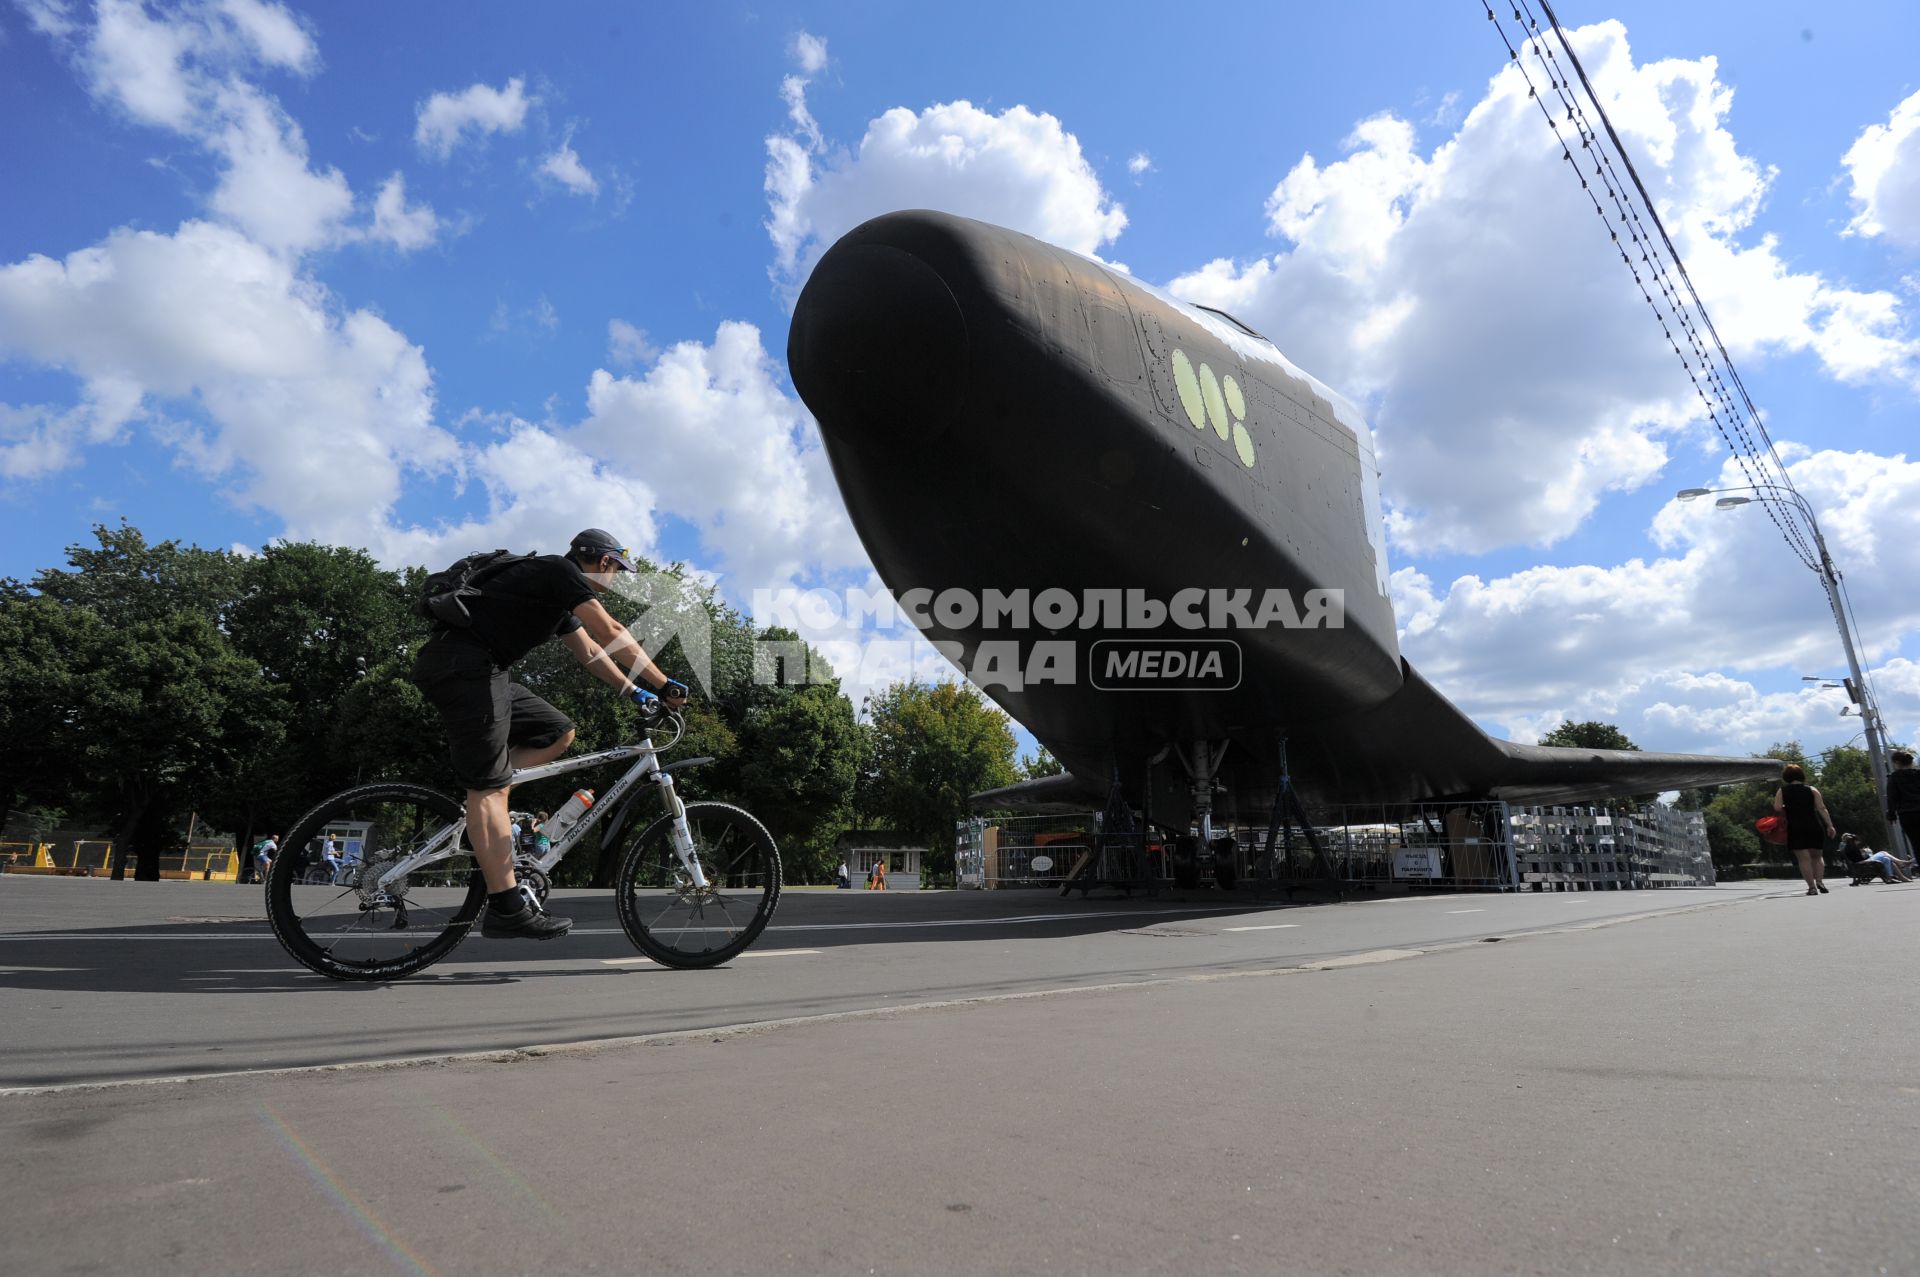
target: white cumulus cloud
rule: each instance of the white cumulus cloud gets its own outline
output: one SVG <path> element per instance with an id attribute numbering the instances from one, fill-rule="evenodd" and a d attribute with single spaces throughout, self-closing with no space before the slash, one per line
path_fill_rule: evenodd
<path id="1" fill-rule="evenodd" d="M 72 0 L 16 0 L 16 4 L 21 10 L 34 30 L 43 35 L 58 38 L 70 35 L 77 27 L 74 17 Z"/>
<path id="2" fill-rule="evenodd" d="M 430 526 L 384 523 L 376 527 L 370 549 L 381 562 L 392 565 L 445 563 L 473 550 L 500 546 L 542 553 L 560 553 L 582 526 L 604 526 L 637 553 L 657 558 L 657 530 L 652 513 L 656 498 L 651 486 L 633 473 L 591 455 L 550 429 L 510 418 L 500 424 L 504 438 L 464 451 L 460 473 L 469 485 L 477 484 L 486 497 L 483 511 L 469 518 Z"/>
<path id="3" fill-rule="evenodd" d="M 1851 178 L 1851 195 L 1859 210 L 1848 230 L 1864 236 L 1883 236 L 1906 249 L 1920 249 L 1920 91 L 1895 106 L 1886 124 L 1868 125 L 1845 154 L 1842 161 Z"/>
<path id="4" fill-rule="evenodd" d="M 139 122 L 184 130 L 193 112 L 196 85 L 182 64 L 193 45 L 194 28 L 151 18 L 141 0 L 101 0 L 87 52 L 94 93 L 116 101 Z"/>
<path id="5" fill-rule="evenodd" d="M 758 588 L 774 588 L 818 570 L 865 566 L 866 562 L 831 479 L 817 434 L 803 407 L 780 387 L 780 371 L 766 351 L 756 326 L 730 320 L 720 325 L 711 345 L 684 341 L 663 352 L 641 377 L 617 377 L 604 370 L 594 372 L 587 388 L 588 416 L 567 438 L 591 455 L 648 478 L 658 494 L 659 509 L 692 524 L 728 578 L 729 592 L 742 599 Z"/>
<path id="6" fill-rule="evenodd" d="M 79 58 L 95 95 L 116 103 L 141 123 L 191 132 L 197 115 L 206 109 L 205 99 L 220 92 L 230 75 L 256 67 L 275 68 L 306 75 L 318 68 L 318 49 L 298 19 L 285 7 L 260 0 L 221 0 L 183 4 L 151 13 L 141 0 L 101 0 Z M 40 5 L 28 9 L 37 30 L 61 40 L 78 30 L 66 8 Z"/>
<path id="7" fill-rule="evenodd" d="M 69 371 L 81 384 L 88 417 L 82 432 L 94 437 L 141 412 L 168 418 L 167 436 L 189 465 L 225 485 L 234 500 L 279 514 L 290 534 L 356 545 L 391 512 L 407 470 L 444 470 L 459 459 L 455 440 L 434 424 L 431 378 L 423 353 L 377 316 L 363 310 L 341 311 L 323 287 L 299 275 L 288 261 L 228 227 L 191 221 L 172 236 L 124 229 L 59 261 L 37 255 L 0 268 L 0 352 Z"/>
<path id="8" fill-rule="evenodd" d="M 217 97 L 220 122 L 208 140 L 211 148 L 225 157 L 228 165 L 210 200 L 212 209 L 260 243 L 280 251 L 300 253 L 343 239 L 354 201 L 348 182 L 336 167 L 320 172 L 312 168 L 302 129 L 273 100 L 248 87 L 235 84 L 221 90 Z"/>
<path id="9" fill-rule="evenodd" d="M 415 250 L 432 244 L 438 235 L 441 223 L 429 205 L 407 205 L 404 178 L 397 170 L 383 183 L 374 203 L 370 237 L 389 243 L 403 252 Z"/>
<path id="10" fill-rule="evenodd" d="M 139 123 L 182 135 L 223 162 L 220 177 L 208 198 L 209 211 L 264 246 L 294 255 L 367 238 L 416 244 L 435 223 L 430 209 L 395 207 L 387 190 L 374 203 L 371 225 L 356 224 L 356 200 L 345 176 L 335 167 L 314 165 L 303 131 L 278 102 L 250 79 L 254 72 L 280 70 L 308 76 L 319 69 L 318 49 L 303 23 L 283 6 L 259 0 L 205 0 L 152 11 L 137 0 L 102 0 L 84 32 L 63 8 L 35 25 L 73 55 L 87 88 L 100 100 L 118 107 Z"/>
<path id="11" fill-rule="evenodd" d="M 1466 711 L 1522 739 L 1532 739 L 1564 719 L 1614 721 L 1644 748 L 1689 751 L 1756 751 L 1796 734 L 1813 743 L 1837 743 L 1858 731 L 1858 721 L 1838 717 L 1844 696 L 1812 689 L 1764 693 L 1752 679 L 1777 671 L 1830 675 L 1846 667 L 1818 575 L 1796 562 L 1759 505 L 1717 510 L 1710 500 L 1664 506 L 1648 531 L 1662 554 L 1612 565 L 1537 566 L 1492 579 L 1467 574 L 1441 586 L 1413 566 L 1394 573 L 1394 597 L 1406 657 Z M 1920 595 L 1912 590 L 1911 547 L 1920 535 L 1920 461 L 1827 450 L 1802 456 L 1789 464 L 1795 485 L 1814 506 L 1858 613 L 1864 661 L 1896 675 L 1906 667 L 1898 651 L 1904 638 L 1920 631 Z M 1746 481 L 1730 459 L 1711 486 L 1737 487 Z M 1920 729 L 1920 704 L 1906 708 L 1905 731 Z"/>
<path id="12" fill-rule="evenodd" d="M 417 146 L 424 152 L 444 161 L 459 143 L 467 139 L 482 139 L 494 133 L 510 133 L 520 131 L 532 100 L 524 93 L 524 79 L 514 76 L 500 90 L 478 82 L 456 93 L 437 92 L 418 108 L 414 138 Z"/>
<path id="13" fill-rule="evenodd" d="M 283 6 L 256 0 L 218 0 L 217 10 L 262 62 L 307 75 L 318 67 L 318 50 L 309 33 L 297 17 Z"/>
<path id="14" fill-rule="evenodd" d="M 803 31 L 794 36 L 789 52 L 805 75 L 812 76 L 824 69 L 827 63 L 827 41 L 823 38 Z"/>
<path id="15" fill-rule="evenodd" d="M 872 120 L 854 152 L 815 157 L 813 149 L 788 135 L 769 136 L 765 185 L 770 204 L 769 228 L 780 273 L 797 283 L 834 240 L 865 219 L 902 208 L 928 207 L 1004 225 L 1088 255 L 1115 239 L 1127 224 L 1124 210 L 1104 189 L 1077 141 L 1054 116 L 1016 105 L 994 115 L 964 101 L 932 105 L 917 113 L 899 106 Z"/>
<path id="16" fill-rule="evenodd" d="M 557 182 L 575 194 L 597 197 L 600 188 L 597 180 L 583 164 L 568 140 L 563 142 L 556 150 L 544 157 L 538 169 L 541 174 Z"/>
<path id="17" fill-rule="evenodd" d="M 1300 365 L 1366 403 L 1376 422 L 1395 542 L 1412 553 L 1553 544 L 1580 527 L 1607 491 L 1640 488 L 1660 475 L 1678 438 L 1697 439 L 1703 406 L 1569 169 L 1517 70 L 1499 72 L 1454 135 L 1429 152 L 1418 147 L 1412 125 L 1389 115 L 1360 122 L 1336 161 L 1306 156 L 1276 184 L 1267 206 L 1269 230 L 1290 246 L 1252 261 L 1215 260 L 1173 282 L 1177 294 L 1229 310 L 1268 335 Z M 1772 175 L 1738 149 L 1728 125 L 1733 101 L 1711 58 L 1634 65 L 1622 26 L 1610 21 L 1570 33 L 1735 360 L 1808 352 L 1835 378 L 1920 380 L 1920 353 L 1901 302 L 1889 293 L 1856 291 L 1789 266 L 1770 237 L 1743 243 Z"/>
<path id="18" fill-rule="evenodd" d="M 608 322 L 608 359 L 617 366 L 625 367 L 652 360 L 661 352 L 652 344 L 645 331 L 622 319 L 614 318 Z"/>

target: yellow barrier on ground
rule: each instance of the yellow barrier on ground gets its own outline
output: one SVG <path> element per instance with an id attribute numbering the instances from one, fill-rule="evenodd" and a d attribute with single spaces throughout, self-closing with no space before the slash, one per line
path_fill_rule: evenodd
<path id="1" fill-rule="evenodd" d="M 97 875 L 104 875 L 110 868 L 113 845 L 111 841 L 89 840 L 77 840 L 72 844 L 71 855 L 63 865 L 56 855 L 56 866 L 75 872 L 90 872 Z"/>
<path id="2" fill-rule="evenodd" d="M 189 847 L 180 857 L 180 869 L 185 877 L 201 880 L 237 881 L 239 863 L 236 849 L 226 844 L 196 844 Z"/>
<path id="3" fill-rule="evenodd" d="M 13 873 L 105 877 L 110 873 L 113 848 L 111 841 L 77 840 L 64 849 L 48 843 L 0 842 L 0 866 Z M 161 879 L 237 882 L 240 865 L 237 849 L 227 844 L 193 844 L 183 851 L 162 856 L 159 867 Z M 126 870 L 132 878 L 135 867 L 130 861 Z"/>
<path id="4" fill-rule="evenodd" d="M 5 864 L 10 870 L 17 871 L 25 869 L 50 869 L 54 866 L 51 857 L 52 845 L 47 843 L 21 842 L 0 842 L 0 864 Z"/>

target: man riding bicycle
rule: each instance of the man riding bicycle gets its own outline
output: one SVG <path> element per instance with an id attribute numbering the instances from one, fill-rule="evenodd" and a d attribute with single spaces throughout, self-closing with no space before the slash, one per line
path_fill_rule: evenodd
<path id="1" fill-rule="evenodd" d="M 635 571 L 625 549 L 606 531 L 592 527 L 574 537 L 566 554 L 530 557 L 493 570 L 465 601 L 472 627 L 458 630 L 438 625 L 417 656 L 411 677 L 439 711 L 448 736 L 454 772 L 466 789 L 467 832 L 489 893 L 482 934 L 489 937 L 555 938 L 568 932 L 572 920 L 547 914 L 533 893 L 520 887 L 514 870 L 509 795 L 513 770 L 554 761 L 575 739 L 575 726 L 562 712 L 508 677 L 508 668 L 545 640 L 557 637 L 593 675 L 642 705 L 653 699 L 641 681 L 655 688 L 671 708 L 686 704 L 687 687 L 664 676 L 630 632 L 598 601 L 620 571 Z M 627 663 L 631 679 L 614 658 Z"/>

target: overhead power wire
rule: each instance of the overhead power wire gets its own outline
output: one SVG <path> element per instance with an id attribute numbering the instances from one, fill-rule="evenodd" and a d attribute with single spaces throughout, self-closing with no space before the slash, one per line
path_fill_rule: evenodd
<path id="1" fill-rule="evenodd" d="M 1694 348 L 1711 372 L 1724 402 L 1726 395 L 1719 379 L 1722 369 L 1733 385 L 1746 412 L 1732 414 L 1749 454 L 1758 458 L 1759 451 L 1748 436 L 1749 425 L 1764 444 L 1765 458 L 1783 486 L 1793 489 L 1792 480 L 1751 397 L 1694 286 L 1682 256 L 1677 251 L 1626 148 L 1612 124 L 1548 0 L 1539 0 L 1560 46 L 1607 133 L 1613 148 L 1640 198 L 1640 205 L 1631 207 L 1635 229 L 1645 234 L 1637 212 L 1643 205 L 1666 253 L 1665 260 L 1656 256 L 1664 275 L 1664 260 L 1671 262 L 1692 303 L 1691 308 L 1712 341 L 1718 360 L 1707 360 L 1691 323 L 1685 324 L 1690 336 L 1695 337 Z M 1537 43 L 1541 44 L 1538 20 L 1533 18 L 1528 0 L 1517 0 L 1524 11 Z M 1574 106 L 1590 136 L 1595 136 L 1576 97 Z M 1612 159 L 1606 148 L 1600 148 L 1600 157 L 1612 174 Z M 1803 555 L 1809 550 L 1794 528 L 1794 539 Z"/>
<path id="2" fill-rule="evenodd" d="M 1844 580 L 1829 558 L 1814 551 L 1800 525 L 1812 522 L 1772 439 L 1636 169 L 1549 1 L 1538 0 L 1560 53 L 1546 39 L 1530 0 L 1501 0 L 1519 31 L 1518 47 L 1489 0 L 1481 4 L 1554 136 L 1597 215 L 1608 224 L 1610 239 L 1680 361 L 1714 425 L 1788 547 L 1804 565 L 1830 580 L 1835 602 L 1853 633 L 1861 633 Z M 1521 48 L 1529 50 L 1573 129 L 1592 168 L 1591 178 L 1580 164 L 1522 57 Z M 1863 670 L 1859 697 L 1865 714 L 1878 714 L 1868 674 Z M 1597 179 L 1617 215 L 1617 226 L 1591 187 Z M 1639 263 L 1620 241 L 1621 227 L 1639 254 Z M 1587 114 L 1587 102 L 1605 132 L 1605 144 Z M 1768 494 L 1769 487 L 1788 494 L 1786 498 Z M 1561 52 L 1572 73 L 1560 70 Z M 1685 333 L 1687 351 L 1673 332 Z"/>
<path id="3" fill-rule="evenodd" d="M 1792 491 L 1791 481 L 1726 353 L 1642 184 L 1575 56 L 1559 34 L 1573 72 L 1560 71 L 1554 49 L 1546 40 L 1527 0 L 1508 3 L 1518 34 L 1517 44 L 1489 0 L 1482 0 L 1483 10 L 1508 51 L 1509 58 L 1554 135 L 1597 216 L 1608 225 L 1610 239 L 1694 387 L 1709 418 L 1752 486 L 1764 488 L 1769 482 Z M 1774 508 L 1780 502 L 1762 497 L 1767 515 L 1798 559 L 1817 572 L 1817 557 L 1795 521 Z M 1521 53 L 1530 52 L 1573 132 L 1591 173 L 1581 164 Z M 1628 195 L 1629 181 L 1622 178 L 1572 83 L 1575 75 L 1602 123 L 1639 200 L 1637 204 Z M 1613 218 L 1594 189 L 1596 182 L 1613 208 Z M 1700 337 L 1703 327 L 1712 339 L 1711 354 Z M 1657 242 L 1647 223 L 1659 229 Z M 1548 7 L 1548 21 L 1559 29 Z M 1739 401 L 1728 388 L 1738 387 Z"/>

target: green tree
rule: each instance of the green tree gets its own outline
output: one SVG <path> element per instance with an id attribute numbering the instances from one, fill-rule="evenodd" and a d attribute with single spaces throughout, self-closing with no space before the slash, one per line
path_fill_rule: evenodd
<path id="1" fill-rule="evenodd" d="M 335 726 L 344 699 L 359 679 L 399 657 L 425 635 L 425 624 L 411 615 L 404 577 L 379 567 L 364 551 L 309 543 L 277 543 L 239 564 L 234 601 L 227 612 L 227 628 L 235 650 L 255 662 L 265 680 L 282 691 L 289 707 L 283 745 L 269 766 L 312 799 L 340 788 L 376 769 L 371 760 L 360 756 L 359 747 L 382 748 L 374 737 L 340 735 Z"/>
<path id="2" fill-rule="evenodd" d="M 20 809 L 32 801 L 76 807 L 74 774 L 80 740 L 77 721 L 79 657 L 99 649 L 101 625 L 89 611 L 65 607 L 53 600 L 29 595 L 0 603 L 0 809 Z"/>
<path id="3" fill-rule="evenodd" d="M 1029 780 L 1047 777 L 1063 773 L 1064 767 L 1044 746 L 1040 746 L 1034 755 L 1022 757 L 1019 764 L 1021 778 Z"/>
<path id="4" fill-rule="evenodd" d="M 836 683 L 801 686 L 752 714 L 740 733 L 738 781 L 740 801 L 759 816 L 781 848 L 783 861 L 798 881 L 823 881 L 830 871 L 834 841 L 849 820 L 859 752 L 853 708 Z"/>
<path id="5" fill-rule="evenodd" d="M 871 815 L 928 848 L 928 869 L 934 873 L 951 871 L 955 824 L 965 814 L 967 798 L 973 793 L 1010 784 L 1016 779 L 1014 763 L 1016 744 L 1004 713 L 990 705 L 971 685 L 947 683 L 925 686 L 904 683 L 893 686 L 872 700 Z"/>
<path id="6" fill-rule="evenodd" d="M 273 743 L 287 704 L 250 661 L 235 654 L 209 619 L 188 610 L 112 628 L 94 617 L 90 648 L 78 656 L 72 709 L 78 779 L 86 786 L 93 809 L 111 817 L 114 825 L 114 877 L 122 877 L 129 852 L 137 857 L 137 877 L 155 880 L 172 813 L 203 802 L 227 784 L 246 761 Z"/>
<path id="7" fill-rule="evenodd" d="M 454 792 L 458 788 L 451 766 L 445 735 L 437 712 L 411 680 L 412 648 L 371 668 L 365 677 L 357 678 L 337 704 L 331 727 L 332 748 L 341 758 L 352 758 L 356 767 L 353 783 L 381 780 L 406 780 Z"/>
<path id="8" fill-rule="evenodd" d="M 9 582 L 1 608 L 12 659 L 0 660 L 0 684 L 26 677 L 30 687 L 6 687 L 9 718 L 39 719 L 38 724 L 9 724 L 8 740 L 30 749 L 33 757 L 7 760 L 8 787 L 30 786 L 42 799 L 73 807 L 83 817 L 107 822 L 114 831 L 116 876 L 133 854 L 140 877 L 156 877 L 161 846 L 172 836 L 176 814 L 217 797 L 247 751 L 276 741 L 282 712 L 254 667 L 233 652 L 222 630 L 234 594 L 238 568 L 232 556 L 166 541 L 153 543 L 124 522 L 117 527 L 95 526 L 96 546 L 69 546 L 69 566 L 39 571 L 29 587 Z"/>
<path id="9" fill-rule="evenodd" d="M 1762 841 L 1751 825 L 1741 826 L 1721 810 L 1709 806 L 1703 813 L 1711 858 L 1719 875 L 1730 878 L 1739 876 L 1740 868 L 1761 858 L 1763 850 Z"/>
<path id="10" fill-rule="evenodd" d="M 1762 840 L 1754 830 L 1754 821 L 1772 811 L 1772 799 L 1779 786 L 1777 777 L 1765 780 L 1720 786 L 1705 808 L 1710 846 L 1717 865 L 1755 863 L 1785 864 L 1792 860 L 1783 846 Z M 1798 741 L 1775 743 L 1763 756 L 1807 765 L 1804 753 Z"/>
<path id="11" fill-rule="evenodd" d="M 96 548 L 78 544 L 67 547 L 69 567 L 44 569 L 30 583 L 34 592 L 68 607 L 84 608 L 111 626 L 122 626 L 184 610 L 195 612 L 218 624 L 237 595 L 239 567 L 234 555 L 166 541 L 150 544 L 139 530 L 123 522 L 116 528 L 95 524 Z"/>
<path id="12" fill-rule="evenodd" d="M 1616 725 L 1594 720 L 1579 722 L 1562 722 L 1540 740 L 1540 744 L 1547 746 L 1635 751 L 1639 749 Z"/>
<path id="13" fill-rule="evenodd" d="M 1855 833 L 1864 844 L 1877 849 L 1890 846 L 1890 834 L 1884 818 L 1884 809 L 1874 783 L 1870 759 L 1864 749 L 1841 746 L 1827 751 L 1821 758 L 1816 784 L 1839 833 Z"/>

